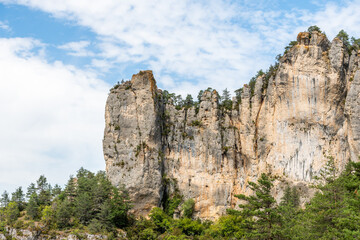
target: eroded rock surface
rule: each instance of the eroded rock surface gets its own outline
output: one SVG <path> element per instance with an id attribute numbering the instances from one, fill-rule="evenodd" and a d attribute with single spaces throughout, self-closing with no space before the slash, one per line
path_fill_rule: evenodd
<path id="1" fill-rule="evenodd" d="M 220 109 L 217 91 L 204 91 L 198 110 L 194 107 L 178 110 L 157 87 L 151 71 L 143 71 L 133 76 L 131 80 L 111 89 L 106 106 L 106 124 L 103 144 L 108 176 L 115 185 L 123 185 L 127 188 L 134 203 L 134 213 L 140 215 L 147 215 L 152 207 L 162 205 L 168 197 L 177 192 L 187 199 L 192 197 L 195 201 L 196 216 L 202 218 L 215 218 L 224 213 L 226 208 L 237 206 L 237 199 L 233 196 L 240 193 L 249 194 L 248 181 L 255 181 L 262 172 L 270 173 L 277 178 L 274 194 L 280 200 L 283 187 L 288 183 L 298 186 L 305 198 L 310 194 L 307 186 L 325 165 L 329 156 L 333 156 L 339 169 L 343 169 L 349 159 L 357 162 L 360 149 L 360 82 L 359 57 L 357 52 L 348 53 L 340 40 L 336 38 L 330 43 L 323 33 L 299 33 L 298 43 L 281 58 L 278 68 L 270 78 L 258 77 L 253 91 L 248 85 L 244 85 L 240 105 L 234 102 L 232 111 Z"/>

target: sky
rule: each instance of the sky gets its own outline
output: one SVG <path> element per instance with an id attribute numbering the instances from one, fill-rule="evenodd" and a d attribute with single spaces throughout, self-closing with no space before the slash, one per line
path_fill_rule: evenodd
<path id="1" fill-rule="evenodd" d="M 0 0 L 0 194 L 5 190 L 11 193 L 18 186 L 26 187 L 44 173 L 51 184 L 65 184 L 70 174 L 74 174 L 81 167 L 94 171 L 105 169 L 102 147 L 105 102 L 110 88 L 119 81 L 130 79 L 132 75 L 142 70 L 152 69 L 159 88 L 185 96 L 188 92 L 195 97 L 199 90 L 211 87 L 221 91 L 226 88 L 232 91 L 241 87 L 260 69 L 266 70 L 289 42 L 296 39 L 297 34 L 312 25 L 318 25 L 326 34 L 331 41 L 342 28 L 351 36 L 360 38 L 360 0 L 346 1 L 306 0 L 302 1 L 268 0 L 197 0 L 152 0 Z"/>

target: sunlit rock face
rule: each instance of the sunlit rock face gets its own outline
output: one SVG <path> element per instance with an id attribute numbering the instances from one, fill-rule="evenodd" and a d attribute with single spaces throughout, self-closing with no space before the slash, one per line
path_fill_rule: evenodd
<path id="1" fill-rule="evenodd" d="M 129 192 L 134 205 L 134 214 L 146 216 L 153 207 L 162 205 L 168 197 L 177 192 L 185 199 L 192 198 L 196 201 L 195 216 L 205 219 L 213 219 L 225 213 L 225 208 L 234 207 L 239 203 L 234 195 L 241 193 L 250 194 L 247 182 L 256 180 L 263 172 L 269 173 L 276 178 L 273 194 L 278 200 L 281 198 L 284 186 L 289 183 L 298 187 L 302 194 L 303 202 L 311 196 L 311 190 L 307 186 L 325 165 L 330 155 L 334 157 L 337 167 L 341 170 L 349 160 L 358 161 L 360 146 L 360 74 L 359 57 L 357 52 L 348 53 L 342 42 L 336 38 L 331 42 L 322 33 L 299 33 L 297 45 L 293 47 L 281 58 L 277 70 L 269 77 L 258 77 L 253 89 L 246 85 L 243 88 L 240 103 L 233 102 L 233 110 L 225 110 L 220 107 L 217 91 L 205 91 L 198 107 L 178 110 L 157 86 L 151 71 L 142 71 L 130 80 L 111 89 L 106 106 L 105 116 L 106 122 L 103 146 L 107 173 L 114 185 L 124 185 Z"/>

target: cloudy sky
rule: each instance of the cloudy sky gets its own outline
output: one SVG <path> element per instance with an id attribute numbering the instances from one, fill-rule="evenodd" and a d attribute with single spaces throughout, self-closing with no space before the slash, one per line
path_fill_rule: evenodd
<path id="1" fill-rule="evenodd" d="M 360 37 L 360 0 L 348 1 L 330 1 L 240 0 L 236 1 L 216 0 L 153 0 L 0 0 L 0 193 L 6 189 L 11 192 L 18 186 L 26 187 L 43 173 L 53 183 L 64 184 L 70 175 L 82 166 L 92 171 L 103 170 L 105 166 L 102 154 L 102 137 L 104 126 L 104 107 L 109 88 L 118 81 L 129 78 L 140 70 L 152 69 L 160 88 L 181 94 L 190 93 L 194 95 L 201 89 L 209 87 L 234 90 L 242 86 L 260 69 L 266 69 L 290 41 L 295 40 L 298 32 L 306 30 L 310 25 L 318 25 L 331 39 L 343 28 L 351 36 Z"/>

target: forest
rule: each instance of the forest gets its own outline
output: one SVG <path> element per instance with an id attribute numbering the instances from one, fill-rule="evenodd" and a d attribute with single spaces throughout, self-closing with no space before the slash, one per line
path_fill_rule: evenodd
<path id="1" fill-rule="evenodd" d="M 0 231 L 8 237 L 8 227 L 18 229 L 27 229 L 40 232 L 49 236 L 56 236 L 60 231 L 73 234 L 80 239 L 86 233 L 103 234 L 109 239 L 286 239 L 360 239 L 360 163 L 349 162 L 342 173 L 336 170 L 333 157 L 328 157 L 328 162 L 312 187 L 316 189 L 316 195 L 301 208 L 299 191 L 296 187 L 288 185 L 279 204 L 270 193 L 275 179 L 271 175 L 263 173 L 257 182 L 249 182 L 249 187 L 254 191 L 251 196 L 239 195 L 235 196 L 244 201 L 235 209 L 227 208 L 227 213 L 215 221 L 195 219 L 193 215 L 194 211 L 194 202 L 191 198 L 184 200 L 180 195 L 174 195 L 169 197 L 167 206 L 153 208 L 148 218 L 135 218 L 131 213 L 131 202 L 125 189 L 121 187 L 114 187 L 107 178 L 105 172 L 99 170 L 96 174 L 82 168 L 78 170 L 76 176 L 71 176 L 63 190 L 59 185 L 50 186 L 45 176 L 40 176 L 36 183 L 30 183 L 25 194 L 21 187 L 17 188 L 11 195 L 5 191 L 1 197 L 0 222 Z M 174 209 L 180 209 L 181 213 L 179 217 L 174 217 Z"/>

